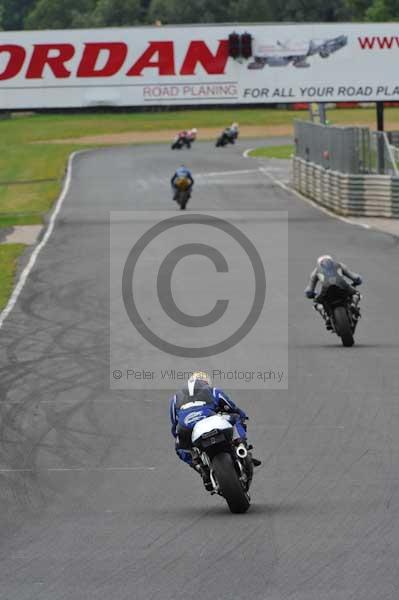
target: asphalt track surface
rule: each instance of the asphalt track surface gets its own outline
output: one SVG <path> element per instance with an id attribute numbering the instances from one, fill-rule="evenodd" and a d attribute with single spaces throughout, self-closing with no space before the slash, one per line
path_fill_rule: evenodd
<path id="1" fill-rule="evenodd" d="M 197 187 L 189 209 L 241 207 L 285 209 L 289 214 L 289 390 L 245 393 L 238 400 L 250 415 L 250 435 L 264 464 L 256 473 L 252 491 L 253 504 L 248 515 L 231 516 L 221 499 L 206 496 L 196 475 L 177 461 L 172 449 L 165 393 L 109 392 L 108 345 L 108 214 L 111 209 L 177 209 L 170 203 L 167 179 L 179 159 L 163 145 L 100 150 L 78 156 L 74 162 L 72 183 L 50 241 L 43 250 L 17 304 L 1 330 L 0 597 L 9 600 L 47 599 L 182 600 L 205 598 L 216 600 L 396 600 L 399 596 L 399 504 L 398 303 L 399 255 L 396 238 L 356 227 L 331 218 L 275 185 L 267 176 L 245 177 L 245 185 L 222 185 L 210 181 Z M 324 329 L 317 315 L 303 298 L 303 289 L 317 254 L 334 251 L 365 277 L 363 315 L 354 349 L 345 349 Z M 189 158 L 196 173 L 254 168 L 257 163 L 241 158 L 244 142 L 217 152 L 209 143 L 197 143 Z M 278 164 L 266 163 L 276 176 L 280 174 Z"/>

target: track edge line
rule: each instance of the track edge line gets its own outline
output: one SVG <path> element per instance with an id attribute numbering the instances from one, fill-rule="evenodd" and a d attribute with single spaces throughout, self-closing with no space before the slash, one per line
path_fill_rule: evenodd
<path id="1" fill-rule="evenodd" d="M 4 309 L 0 314 L 0 330 L 5 321 L 15 306 L 30 274 L 36 263 L 38 257 L 41 251 L 46 245 L 54 229 L 56 220 L 68 192 L 72 177 L 72 164 L 75 157 L 80 154 L 88 151 L 86 150 L 72 152 L 68 159 L 66 175 L 61 192 L 56 202 L 53 210 L 46 230 L 39 243 L 34 248 L 25 267 L 22 271 L 9 299 Z"/>

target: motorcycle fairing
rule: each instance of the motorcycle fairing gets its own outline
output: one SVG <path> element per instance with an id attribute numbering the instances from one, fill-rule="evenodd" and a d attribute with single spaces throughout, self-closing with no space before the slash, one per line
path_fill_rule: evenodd
<path id="1" fill-rule="evenodd" d="M 192 440 L 193 444 L 197 440 L 203 435 L 213 430 L 225 430 L 233 428 L 232 424 L 225 418 L 220 415 L 213 414 L 215 415 L 210 416 L 207 418 L 199 420 L 194 424 L 192 435 Z"/>

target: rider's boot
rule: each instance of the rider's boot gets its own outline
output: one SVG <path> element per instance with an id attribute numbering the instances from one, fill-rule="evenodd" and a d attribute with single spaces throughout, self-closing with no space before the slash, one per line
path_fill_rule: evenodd
<path id="1" fill-rule="evenodd" d="M 259 466 L 262 464 L 261 460 L 257 459 L 252 456 L 252 453 L 250 453 L 250 455 L 251 459 L 254 467 Z M 251 444 L 247 446 L 247 450 L 250 451 L 253 449 L 253 445 Z"/>

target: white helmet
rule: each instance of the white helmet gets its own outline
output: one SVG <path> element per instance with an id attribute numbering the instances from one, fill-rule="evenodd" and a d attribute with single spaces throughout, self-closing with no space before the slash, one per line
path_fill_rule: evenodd
<path id="1" fill-rule="evenodd" d="M 333 261 L 333 260 L 332 256 L 328 255 L 321 255 L 317 260 L 317 264 L 320 265 L 325 261 Z"/>
<path id="2" fill-rule="evenodd" d="M 191 131 L 192 133 L 196 134 L 197 133 L 197 129 L 196 128 L 192 128 Z"/>
<path id="3" fill-rule="evenodd" d="M 231 127 L 234 129 L 238 129 L 239 125 L 238 123 L 234 122 L 233 122 Z"/>

